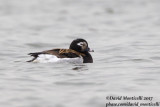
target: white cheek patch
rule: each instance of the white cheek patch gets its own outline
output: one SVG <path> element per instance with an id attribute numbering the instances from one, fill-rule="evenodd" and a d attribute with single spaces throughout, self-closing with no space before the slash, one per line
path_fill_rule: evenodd
<path id="1" fill-rule="evenodd" d="M 77 43 L 77 45 L 82 46 L 83 46 L 84 42 L 81 42 Z"/>

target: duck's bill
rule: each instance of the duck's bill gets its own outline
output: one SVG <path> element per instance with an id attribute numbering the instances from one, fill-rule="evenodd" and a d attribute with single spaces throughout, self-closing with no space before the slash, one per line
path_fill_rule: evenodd
<path id="1" fill-rule="evenodd" d="M 89 52 L 93 52 L 95 51 L 89 48 L 88 51 Z"/>

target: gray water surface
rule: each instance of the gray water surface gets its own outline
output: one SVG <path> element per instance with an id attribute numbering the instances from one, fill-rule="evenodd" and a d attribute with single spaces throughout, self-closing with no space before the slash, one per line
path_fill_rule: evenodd
<path id="1" fill-rule="evenodd" d="M 3 107 L 104 107 L 108 101 L 105 97 L 110 96 L 149 96 L 154 97 L 154 101 L 160 101 L 159 91 L 160 89 L 160 14 L 160 0 L 0 0 L 0 63 L 0 106 Z M 31 52 L 34 52 L 46 50 L 54 48 L 68 48 L 72 40 L 78 38 L 85 38 L 88 42 L 90 47 L 96 51 L 92 55 L 94 60 L 94 64 L 57 64 L 49 63 L 45 64 L 41 63 L 26 63 L 27 60 L 32 59 L 27 54 Z M 120 103 L 125 101 L 116 101 Z M 147 103 L 151 101 L 143 101 Z"/>

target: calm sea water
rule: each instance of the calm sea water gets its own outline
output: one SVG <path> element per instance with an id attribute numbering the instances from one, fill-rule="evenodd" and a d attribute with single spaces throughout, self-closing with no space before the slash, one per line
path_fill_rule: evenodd
<path id="1" fill-rule="evenodd" d="M 3 107 L 104 107 L 109 100 L 105 100 L 107 96 L 147 96 L 154 97 L 153 102 L 160 101 L 159 91 L 160 89 L 160 14 L 160 0 L 0 0 L 0 63 L 0 106 Z M 71 41 L 76 38 L 85 38 L 89 43 L 90 48 L 94 49 L 96 51 L 92 55 L 94 60 L 94 64 L 57 64 L 49 63 L 45 64 L 39 63 L 26 63 L 27 60 L 32 59 L 27 54 L 31 52 L 34 52 L 46 50 L 54 48 L 68 48 Z M 115 101 L 111 100 L 111 102 L 126 102 L 124 101 Z M 144 102 L 151 102 L 149 101 L 141 101 Z"/>

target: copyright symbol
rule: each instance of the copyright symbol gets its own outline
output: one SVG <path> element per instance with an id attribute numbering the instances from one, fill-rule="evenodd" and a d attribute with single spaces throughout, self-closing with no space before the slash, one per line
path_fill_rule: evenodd
<path id="1" fill-rule="evenodd" d="M 106 100 L 109 100 L 110 99 L 108 95 L 106 98 Z"/>

